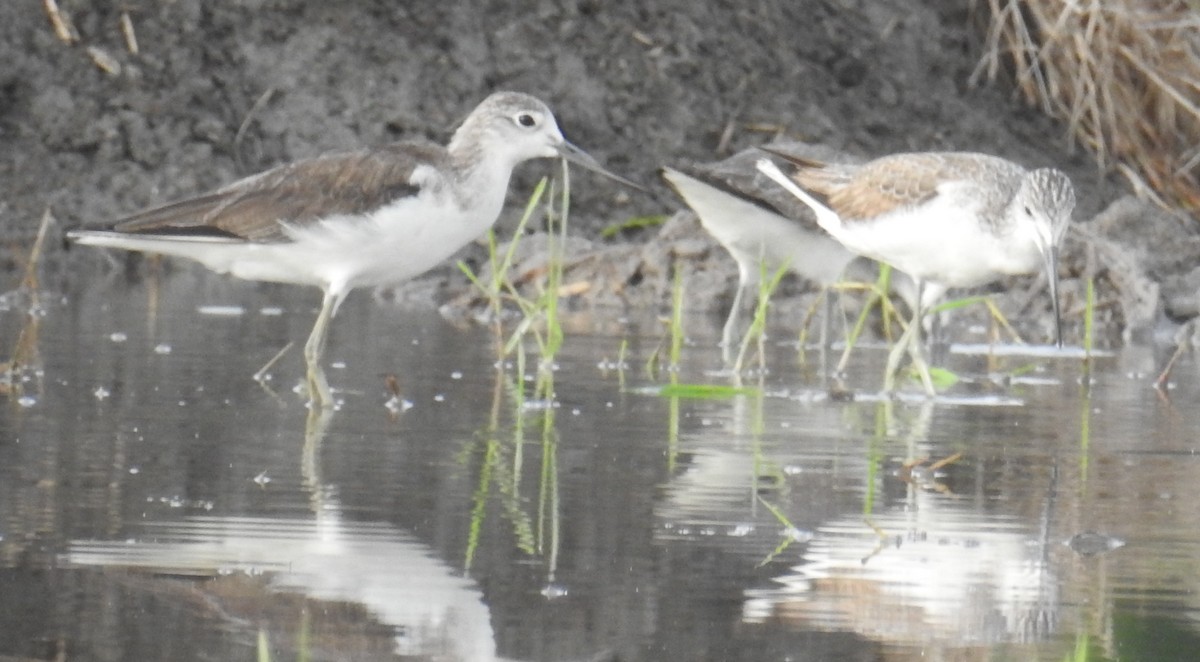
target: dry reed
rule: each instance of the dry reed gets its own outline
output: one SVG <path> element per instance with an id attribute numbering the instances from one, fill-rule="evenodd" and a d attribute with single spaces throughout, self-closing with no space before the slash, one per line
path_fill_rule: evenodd
<path id="1" fill-rule="evenodd" d="M 1126 176 L 1137 191 L 1163 205 L 1179 207 L 1195 217 L 1200 211 L 1200 0 L 974 0 L 986 4 L 988 28 L 985 54 L 971 80 L 995 79 L 1007 62 L 1021 96 L 1067 122 L 1072 136 L 1090 150 L 1104 169 L 1114 168 Z"/>

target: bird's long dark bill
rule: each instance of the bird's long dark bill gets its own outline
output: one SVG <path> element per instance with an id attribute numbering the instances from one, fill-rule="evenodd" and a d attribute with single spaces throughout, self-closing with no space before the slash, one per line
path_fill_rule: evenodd
<path id="1" fill-rule="evenodd" d="M 558 148 L 560 155 L 569 162 L 574 163 L 622 184 L 645 192 L 649 192 L 645 187 L 618 175 L 606 169 L 594 158 L 568 141 L 564 141 Z"/>
<path id="2" fill-rule="evenodd" d="M 1051 247 L 1046 252 L 1044 258 L 1055 320 L 1056 346 L 1061 349 L 1063 345 L 1062 321 L 1059 298 L 1058 275 L 1058 247 Z"/>

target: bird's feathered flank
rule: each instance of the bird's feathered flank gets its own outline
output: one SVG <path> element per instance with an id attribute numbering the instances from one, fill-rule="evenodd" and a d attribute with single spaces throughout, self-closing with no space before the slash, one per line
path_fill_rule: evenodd
<path id="1" fill-rule="evenodd" d="M 446 149 L 436 145 L 398 144 L 374 149 L 328 155 L 289 164 L 235 182 L 213 192 L 144 211 L 115 222 L 110 229 L 122 233 L 227 238 L 259 243 L 275 243 L 289 240 L 285 225 L 300 226 L 333 216 L 366 214 L 400 198 L 417 194 L 420 187 L 412 181 L 413 172 L 420 164 L 441 168 L 447 159 Z"/>

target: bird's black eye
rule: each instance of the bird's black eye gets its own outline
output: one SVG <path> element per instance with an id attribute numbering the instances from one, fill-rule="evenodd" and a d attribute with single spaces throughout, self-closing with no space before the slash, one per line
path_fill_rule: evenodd
<path id="1" fill-rule="evenodd" d="M 1031 208 L 1027 205 L 1025 205 L 1024 208 L 1024 213 L 1028 216 L 1033 216 Z"/>
<path id="2" fill-rule="evenodd" d="M 537 122 L 536 118 L 531 113 L 520 113 L 515 118 L 515 120 L 520 126 L 528 128 L 536 126 Z"/>

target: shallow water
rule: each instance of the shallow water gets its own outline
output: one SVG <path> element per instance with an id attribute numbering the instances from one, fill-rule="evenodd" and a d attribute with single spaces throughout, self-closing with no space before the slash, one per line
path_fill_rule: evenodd
<path id="1" fill-rule="evenodd" d="M 94 273 L 65 293 L 45 294 L 37 337 L 41 368 L 0 412 L 0 655 L 38 659 L 173 660 L 254 659 L 261 646 L 275 659 L 620 660 L 1191 659 L 1200 644 L 1199 378 L 1194 356 L 1182 357 L 1166 396 L 1149 386 L 1166 356 L 1135 347 L 1094 360 L 1089 377 L 1079 357 L 1036 350 L 988 356 L 971 337 L 941 361 L 967 378 L 942 399 L 877 397 L 884 349 L 860 347 L 845 383 L 853 397 L 831 399 L 818 354 L 781 341 L 767 345 L 769 372 L 745 394 L 713 400 L 656 395 L 671 375 L 647 376 L 643 365 L 664 340 L 659 322 L 580 313 L 568 316 L 551 403 L 533 396 L 533 357 L 520 382 L 514 365 L 496 369 L 493 340 L 486 328 L 455 326 L 432 311 L 378 305 L 362 292 L 350 298 L 334 323 L 326 365 L 342 406 L 326 416 L 312 416 L 292 388 L 303 378 L 298 350 L 284 354 L 265 389 L 249 377 L 289 341 L 303 342 L 315 314 L 316 291 L 240 283 L 187 268 L 136 282 Z M 691 315 L 678 382 L 721 384 L 718 320 Z M 23 315 L 13 310 L 0 317 L 6 339 L 15 338 Z M 388 375 L 397 377 L 401 397 L 389 403 Z M 627 368 L 615 365 L 624 339 Z"/>

